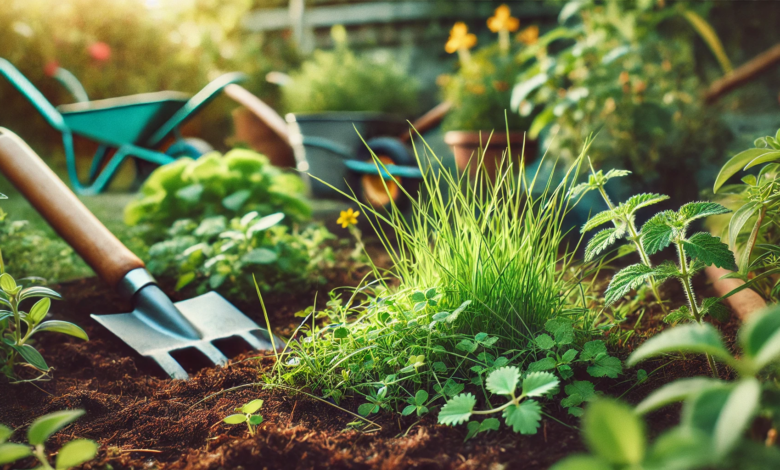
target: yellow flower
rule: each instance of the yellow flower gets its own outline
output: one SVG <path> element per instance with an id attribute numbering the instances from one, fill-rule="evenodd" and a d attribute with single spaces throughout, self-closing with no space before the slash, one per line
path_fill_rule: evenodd
<path id="1" fill-rule="evenodd" d="M 468 32 L 468 28 L 466 24 L 462 22 L 455 23 L 450 32 L 450 36 L 445 45 L 446 52 L 450 53 L 454 53 L 462 49 L 468 50 L 476 45 L 477 39 L 475 35 Z"/>
<path id="2" fill-rule="evenodd" d="M 539 34 L 539 29 L 537 25 L 532 25 L 520 32 L 517 36 L 517 40 L 527 45 L 535 44 L 538 40 Z"/>
<path id="3" fill-rule="evenodd" d="M 346 211 L 341 211 L 340 216 L 336 222 L 342 226 L 342 228 L 346 228 L 351 225 L 357 225 L 357 218 L 360 213 L 350 208 Z"/>
<path id="4" fill-rule="evenodd" d="M 520 23 L 519 19 L 512 17 L 510 11 L 510 9 L 505 3 L 496 9 L 493 17 L 488 18 L 487 24 L 490 30 L 495 33 L 502 31 L 515 32 L 519 27 Z"/>

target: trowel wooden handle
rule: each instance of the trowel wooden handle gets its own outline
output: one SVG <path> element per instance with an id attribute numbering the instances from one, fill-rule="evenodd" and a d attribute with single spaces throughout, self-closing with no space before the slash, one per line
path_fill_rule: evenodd
<path id="1" fill-rule="evenodd" d="M 0 171 L 7 178 L 54 229 L 93 269 L 102 278 L 114 288 L 131 269 L 144 267 L 144 263 L 128 249 L 93 215 L 75 195 L 24 141 L 6 129 L 0 127 Z"/>

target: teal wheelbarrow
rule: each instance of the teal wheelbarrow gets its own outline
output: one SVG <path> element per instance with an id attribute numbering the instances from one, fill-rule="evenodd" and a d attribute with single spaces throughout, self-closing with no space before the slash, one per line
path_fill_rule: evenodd
<path id="1" fill-rule="evenodd" d="M 168 91 L 140 94 L 94 101 L 90 101 L 75 77 L 69 76 L 70 84 L 65 83 L 78 102 L 54 107 L 26 77 L 7 60 L 0 58 L 0 74 L 25 96 L 52 127 L 61 133 L 66 157 L 68 175 L 76 192 L 87 195 L 100 193 L 108 186 L 122 163 L 128 158 L 135 158 L 140 173 L 146 173 L 150 167 L 167 164 L 182 156 L 197 157 L 210 149 L 204 142 L 183 138 L 179 131 L 181 126 L 210 102 L 227 86 L 247 79 L 244 74 L 236 72 L 225 74 L 217 78 L 191 97 L 184 93 Z M 73 139 L 74 135 L 96 142 L 99 146 L 93 158 L 87 179 L 83 181 L 78 177 Z M 163 144 L 171 135 L 176 140 L 164 151 L 160 150 Z"/>

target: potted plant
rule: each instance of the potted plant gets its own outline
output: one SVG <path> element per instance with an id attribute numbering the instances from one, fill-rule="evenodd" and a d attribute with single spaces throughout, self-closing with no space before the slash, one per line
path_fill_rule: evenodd
<path id="1" fill-rule="evenodd" d="M 488 174 L 494 174 L 505 150 L 509 148 L 511 153 L 534 156 L 536 152 L 536 142 L 524 140 L 526 130 L 533 117 L 509 112 L 512 84 L 521 70 L 517 55 L 520 49 L 537 41 L 539 31 L 537 26 L 531 26 L 520 32 L 513 41 L 509 35 L 519 29 L 520 21 L 512 16 L 508 5 L 501 5 L 487 22 L 489 29 L 498 35 L 498 41 L 472 54 L 468 51 L 476 45 L 477 39 L 463 22 L 455 23 L 444 49 L 449 53 L 457 53 L 459 58 L 459 69 L 455 74 L 440 77 L 444 98 L 453 104 L 441 127 L 446 130 L 445 141 L 453 150 L 458 168 L 462 170 L 468 169 L 473 174 L 482 159 Z"/>

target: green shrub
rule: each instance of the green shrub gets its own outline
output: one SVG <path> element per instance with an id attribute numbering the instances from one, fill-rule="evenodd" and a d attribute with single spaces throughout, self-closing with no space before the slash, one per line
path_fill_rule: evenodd
<path id="1" fill-rule="evenodd" d="M 215 152 L 195 160 L 184 158 L 156 169 L 143 185 L 138 198 L 130 203 L 125 210 L 125 220 L 128 225 L 147 223 L 164 230 L 171 226 L 176 220 L 188 218 L 197 220 L 215 215 L 240 216 L 254 210 L 262 216 L 281 211 L 292 222 L 299 222 L 310 218 L 311 210 L 304 198 L 305 185 L 297 175 L 285 172 L 271 165 L 266 157 L 248 150 L 235 149 L 222 156 Z"/>
<path id="2" fill-rule="evenodd" d="M 288 111 L 298 113 L 340 111 L 392 113 L 410 118 L 417 110 L 417 83 L 400 68 L 398 64 L 391 61 L 384 62 L 357 55 L 346 46 L 346 34 L 343 27 L 333 27 L 333 35 L 336 48 L 332 51 L 315 51 L 311 59 L 303 63 L 301 69 L 291 73 L 291 81 L 282 88 L 283 107 Z"/>

